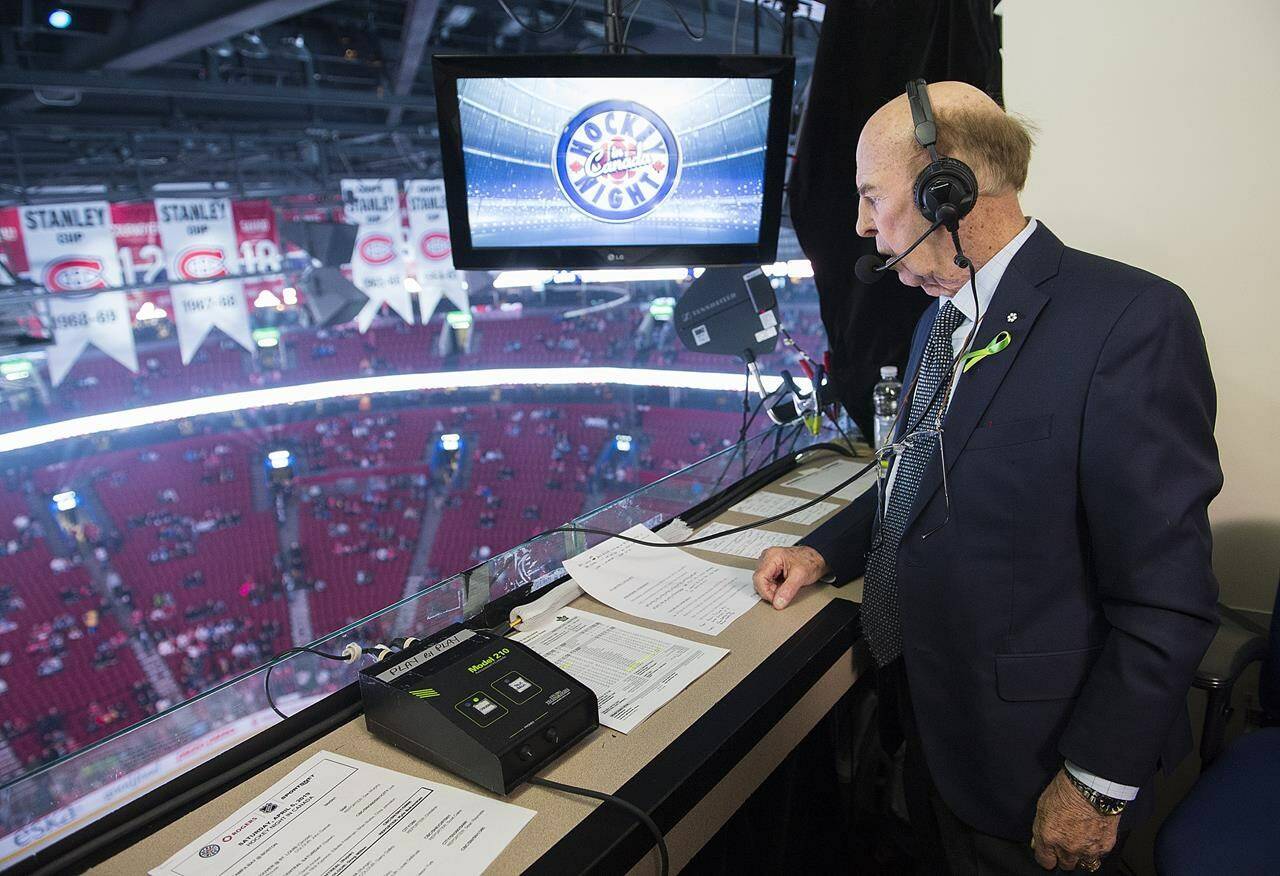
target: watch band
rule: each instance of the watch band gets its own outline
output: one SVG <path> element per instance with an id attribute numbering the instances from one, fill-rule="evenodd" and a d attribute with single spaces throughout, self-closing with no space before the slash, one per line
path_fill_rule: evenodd
<path id="1" fill-rule="evenodd" d="M 1123 812 L 1129 801 L 1116 798 L 1105 795 L 1081 781 L 1070 770 L 1064 769 L 1063 771 L 1076 789 L 1099 814 L 1109 816 L 1115 816 Z"/>

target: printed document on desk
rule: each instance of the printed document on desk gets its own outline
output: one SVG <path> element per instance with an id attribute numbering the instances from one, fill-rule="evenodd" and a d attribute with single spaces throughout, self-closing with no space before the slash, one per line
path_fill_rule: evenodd
<path id="1" fill-rule="evenodd" d="M 800 536 L 759 528 L 751 528 L 719 538 L 689 546 L 690 549 L 703 550 L 755 560 L 769 547 L 792 546 L 799 540 Z M 698 538 L 738 528 L 725 523 L 713 522 L 698 530 L 692 537 Z"/>
<path id="2" fill-rule="evenodd" d="M 410 876 L 414 874 L 481 874 L 534 816 L 535 811 L 321 750 L 240 810 L 150 872 L 151 876 L 382 876 Z"/>
<path id="3" fill-rule="evenodd" d="M 597 600 L 619 611 L 715 636 L 760 601 L 753 586 L 751 571 L 716 564 L 671 547 L 645 547 L 613 538 L 563 562 L 564 567 L 583 590 Z M 643 525 L 637 525 L 624 532 L 625 536 L 660 545 L 663 539 Z"/>
<path id="4" fill-rule="evenodd" d="M 730 652 L 725 649 L 706 645 L 585 611 L 566 607 L 543 616 L 537 623 L 510 636 L 528 646 L 590 688 L 598 696 L 600 724 L 623 733 L 629 733 Z"/>
<path id="5" fill-rule="evenodd" d="M 758 517 L 771 517 L 791 510 L 812 501 L 811 499 L 763 491 L 754 494 L 733 506 L 729 510 Z M 821 501 L 803 510 L 790 514 L 778 521 L 806 525 L 815 523 L 831 512 L 838 510 L 840 506 L 833 502 Z"/>
<path id="6" fill-rule="evenodd" d="M 851 477 L 867 464 L 842 459 L 830 462 L 820 467 L 783 482 L 781 485 L 815 495 L 822 495 Z M 856 499 L 864 490 L 868 484 L 874 482 L 874 468 L 869 470 L 861 477 L 833 494 L 832 498 L 851 500 Z"/>

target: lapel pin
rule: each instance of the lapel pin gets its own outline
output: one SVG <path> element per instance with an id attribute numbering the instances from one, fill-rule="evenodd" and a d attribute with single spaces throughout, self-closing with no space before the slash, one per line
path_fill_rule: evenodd
<path id="1" fill-rule="evenodd" d="M 1011 323 L 1015 322 L 1019 318 L 1019 314 L 1015 311 L 1008 314 L 1006 318 L 1007 322 Z"/>

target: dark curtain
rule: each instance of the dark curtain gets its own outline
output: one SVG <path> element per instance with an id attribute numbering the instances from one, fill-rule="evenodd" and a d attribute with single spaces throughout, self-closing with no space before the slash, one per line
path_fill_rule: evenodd
<path id="1" fill-rule="evenodd" d="M 996 21 L 988 0 L 836 0 L 827 4 L 794 165 L 789 182 L 790 214 L 801 246 L 813 265 L 823 321 L 828 335 L 836 393 L 865 435 L 871 435 L 871 392 L 882 365 L 896 364 L 903 373 L 913 326 L 929 300 L 922 291 L 902 286 L 892 275 L 869 287 L 855 280 L 854 265 L 858 257 L 875 251 L 874 241 L 856 235 L 855 149 L 861 128 L 873 112 L 902 91 L 907 80 L 921 76 L 929 81 L 962 80 L 979 87 L 1001 102 L 1001 78 Z"/>

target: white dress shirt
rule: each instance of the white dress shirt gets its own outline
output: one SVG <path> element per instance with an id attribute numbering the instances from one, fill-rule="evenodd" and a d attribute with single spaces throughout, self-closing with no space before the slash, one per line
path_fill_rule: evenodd
<path id="1" fill-rule="evenodd" d="M 968 282 L 949 299 L 965 318 L 952 334 L 953 356 L 958 356 L 969 333 L 976 321 L 986 317 L 990 304 L 1008 266 L 1016 254 L 1039 225 L 1033 217 L 1023 230 L 1010 241 L 976 272 L 977 311 L 975 312 L 974 290 Z M 1066 760 L 1065 766 L 1078 780 L 1104 795 L 1123 800 L 1133 800 L 1137 795 L 1139 788 L 1113 782 L 1093 774 Z M 945 402 L 948 408 L 963 373 L 963 363 L 958 363 L 952 381 L 951 390 Z M 890 471 L 886 485 L 886 506 L 897 475 L 895 464 Z M 930 428 L 933 422 L 924 422 L 916 428 Z M 908 418 L 910 411 L 903 411 L 902 418 Z M 901 401 L 905 404 L 909 401 L 904 397 Z M 999 315 L 1003 320 L 1008 315 Z"/>

